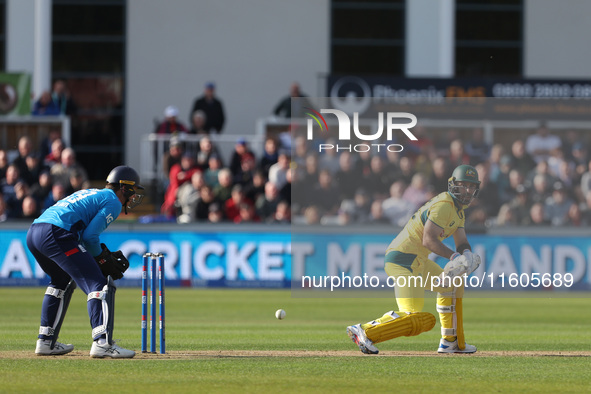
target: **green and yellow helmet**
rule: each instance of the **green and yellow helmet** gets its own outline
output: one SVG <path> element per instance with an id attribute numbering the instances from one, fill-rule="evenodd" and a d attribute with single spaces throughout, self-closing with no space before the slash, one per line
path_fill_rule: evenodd
<path id="1" fill-rule="evenodd" d="M 454 169 L 451 176 L 448 180 L 448 191 L 452 197 L 462 204 L 465 205 L 469 205 L 473 199 L 479 194 L 480 181 L 478 175 L 478 173 L 475 168 L 469 165 L 460 165 Z M 470 183 L 475 186 L 469 189 L 474 190 L 470 192 L 464 183 Z M 463 184 L 458 184 L 460 182 Z"/>

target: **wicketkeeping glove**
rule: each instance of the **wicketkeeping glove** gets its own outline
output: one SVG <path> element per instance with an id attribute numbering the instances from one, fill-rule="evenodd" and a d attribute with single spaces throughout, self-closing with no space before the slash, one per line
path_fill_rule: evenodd
<path id="1" fill-rule="evenodd" d="M 95 259 L 105 277 L 109 275 L 114 279 L 120 279 L 123 277 L 123 273 L 129 268 L 129 262 L 125 256 L 119 251 L 111 252 L 105 244 L 101 244 L 102 251 Z"/>

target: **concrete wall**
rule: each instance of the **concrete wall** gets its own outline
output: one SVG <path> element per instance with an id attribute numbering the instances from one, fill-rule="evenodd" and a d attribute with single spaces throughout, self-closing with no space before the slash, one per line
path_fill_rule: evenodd
<path id="1" fill-rule="evenodd" d="M 591 52 L 588 48 L 591 35 L 591 0 L 567 0 L 563 1 L 549 0 L 525 0 L 524 6 L 525 16 L 524 25 L 525 33 L 524 48 L 524 77 L 531 78 L 591 78 Z"/>
<path id="2" fill-rule="evenodd" d="M 202 93 L 204 83 L 213 79 L 217 85 L 217 95 L 224 102 L 227 118 L 223 133 L 227 135 L 253 134 L 257 118 L 270 115 L 275 103 L 287 93 L 292 81 L 299 81 L 303 90 L 310 95 L 316 95 L 318 75 L 329 71 L 329 0 L 247 0 L 196 1 L 192 0 L 128 0 L 127 80 L 126 164 L 138 166 L 140 154 L 138 141 L 143 134 L 152 131 L 154 117 L 162 118 L 164 108 L 171 104 L 179 107 L 181 120 L 187 123 L 194 98 Z"/>

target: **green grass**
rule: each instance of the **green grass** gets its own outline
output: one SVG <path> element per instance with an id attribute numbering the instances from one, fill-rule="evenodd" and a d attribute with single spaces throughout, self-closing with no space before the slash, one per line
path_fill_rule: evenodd
<path id="1" fill-rule="evenodd" d="M 120 392 L 376 392 L 464 392 L 578 392 L 589 391 L 591 362 L 591 301 L 590 297 L 545 299 L 531 298 L 469 298 L 464 301 L 465 328 L 468 342 L 477 345 L 481 354 L 491 351 L 588 352 L 580 357 L 499 355 L 480 357 L 470 355 L 390 357 L 350 355 L 294 357 L 285 356 L 197 355 L 166 359 L 157 355 L 129 360 L 99 360 L 83 357 L 37 357 L 33 355 L 44 288 L 0 288 L 4 303 L 0 320 L 0 392 L 94 392 L 105 390 Z M 172 355 L 192 351 L 353 351 L 357 349 L 344 333 L 347 325 L 370 320 L 395 307 L 392 299 L 383 298 L 291 298 L 289 291 L 267 290 L 205 290 L 168 288 L 166 293 L 167 321 L 167 349 Z M 139 289 L 122 288 L 117 291 L 115 336 L 123 347 L 140 350 L 139 314 L 141 309 Z M 78 289 L 72 300 L 60 337 L 62 341 L 74 344 L 78 354 L 87 354 L 91 343 L 85 296 Z M 415 337 L 395 339 L 378 345 L 382 354 L 395 356 L 397 351 L 435 351 L 440 336 L 438 323 L 433 330 Z M 287 310 L 287 318 L 281 322 L 273 314 L 279 307 Z M 426 299 L 425 311 L 435 313 L 435 299 Z"/>

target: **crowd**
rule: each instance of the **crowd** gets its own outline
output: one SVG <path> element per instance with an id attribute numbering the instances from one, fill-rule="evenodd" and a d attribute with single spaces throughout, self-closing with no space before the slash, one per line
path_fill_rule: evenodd
<path id="1" fill-rule="evenodd" d="M 67 195 L 90 186 L 86 170 L 76 162 L 76 156 L 73 149 L 65 146 L 60 137 L 60 132 L 52 130 L 36 149 L 28 136 L 21 137 L 18 141 L 18 154 L 10 161 L 7 150 L 0 150 L 0 221 L 5 221 L 9 219 L 33 219 L 56 202 Z"/>
<path id="2" fill-rule="evenodd" d="M 318 153 L 315 144 L 300 136 L 291 137 L 285 132 L 279 138 L 267 137 L 262 154 L 257 158 L 244 138 L 237 139 L 231 158 L 226 162 L 209 136 L 222 132 L 226 118 L 222 101 L 215 95 L 215 83 L 207 82 L 202 95 L 194 99 L 188 126 L 178 119 L 178 108 L 169 105 L 164 112 L 164 119 L 156 124 L 155 133 L 176 136 L 183 133 L 202 135 L 196 152 L 186 149 L 181 138 L 171 138 L 164 160 L 162 171 L 168 179 L 160 212 L 167 220 L 179 222 L 284 223 L 293 223 L 322 224 L 378 223 L 403 226 L 417 208 L 446 188 L 452 169 L 461 164 L 471 164 L 476 168 L 482 181 L 479 196 L 466 211 L 467 225 L 479 227 L 537 225 L 566 226 L 585 226 L 591 224 L 591 158 L 587 149 L 589 137 L 585 133 L 572 131 L 551 132 L 544 124 L 524 137 L 488 145 L 482 129 L 478 128 L 462 135 L 458 130 L 430 130 L 420 126 L 414 129 L 420 140 L 405 145 L 402 152 L 356 152 L 328 150 Z M 52 132 L 35 152 L 27 136 L 19 141 L 18 156 L 9 164 L 6 151 L 0 150 L 0 178 L 1 182 L 0 219 L 34 217 L 64 195 L 88 186 L 86 171 L 76 163 L 74 150 L 64 146 L 58 134 Z M 64 92 L 63 81 L 56 81 L 53 92 L 42 94 L 33 111 L 38 114 L 65 113 L 74 105 Z M 272 113 L 289 118 L 291 97 L 307 97 L 294 82 L 288 95 L 279 101 Z"/>
<path id="3" fill-rule="evenodd" d="M 532 130 L 529 135 L 504 143 L 486 144 L 482 128 L 477 128 L 462 136 L 457 130 L 437 131 L 418 127 L 419 141 L 406 145 L 401 152 L 351 152 L 342 149 L 338 154 L 334 149 L 318 154 L 316 145 L 301 137 L 295 137 L 292 208 L 293 223 L 321 224 L 384 223 L 402 227 L 420 206 L 439 193 L 446 190 L 451 171 L 459 164 L 470 164 L 476 168 L 482 181 L 479 196 L 466 211 L 466 225 L 475 228 L 502 226 L 586 226 L 591 224 L 591 158 L 588 153 L 587 135 L 581 132 L 569 131 L 554 134 L 543 124 L 536 130 Z M 326 141 L 334 146 L 336 141 Z"/>

